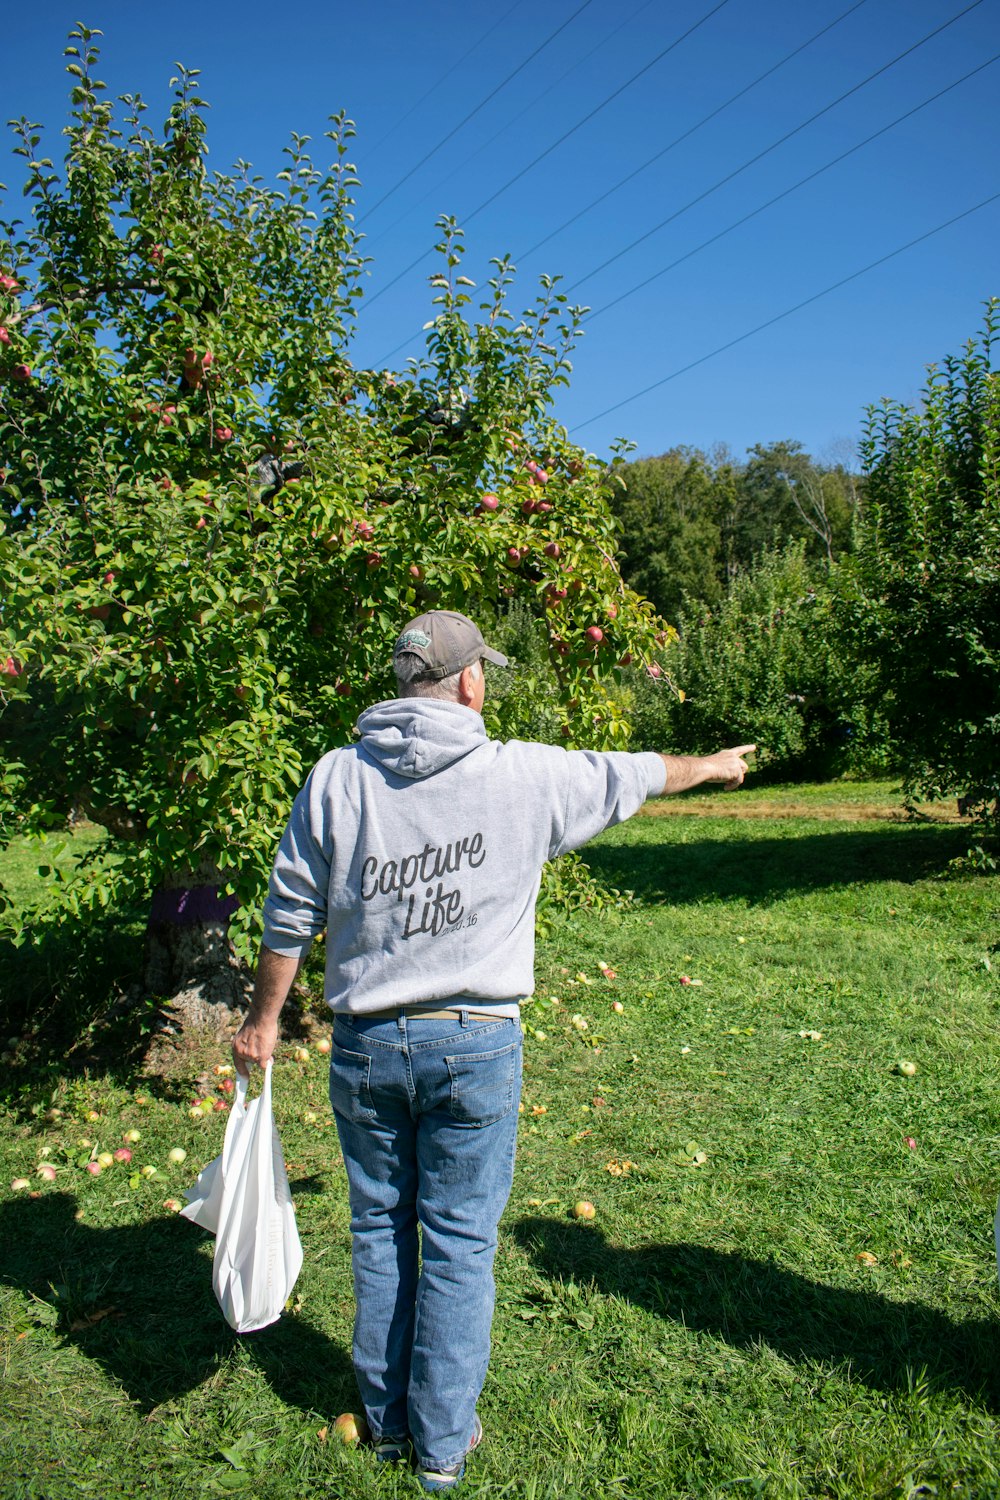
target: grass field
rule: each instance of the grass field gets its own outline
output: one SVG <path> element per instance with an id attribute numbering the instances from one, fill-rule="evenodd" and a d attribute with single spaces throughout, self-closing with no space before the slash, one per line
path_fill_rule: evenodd
<path id="1" fill-rule="evenodd" d="M 602 879 L 637 893 L 633 907 L 561 921 L 539 951 L 537 1001 L 526 1008 L 525 1100 L 514 1191 L 501 1228 L 493 1363 L 480 1407 L 488 1437 L 461 1492 L 490 1497 L 881 1497 L 1000 1497 L 1000 1311 L 992 1223 L 1000 1181 L 1000 1071 L 997 1054 L 1000 878 L 950 873 L 969 836 L 945 821 L 902 822 L 891 788 L 836 785 L 667 802 L 601 839 L 588 856 Z M 349 1360 L 352 1308 L 346 1187 L 326 1104 L 323 1058 L 297 1063 L 286 1046 L 275 1068 L 275 1100 L 306 1256 L 293 1307 L 272 1330 L 237 1340 L 212 1301 L 209 1238 L 164 1207 L 220 1147 L 226 1114 L 190 1120 L 191 1098 L 217 1092 L 224 1049 L 207 1045 L 166 1054 L 158 1073 L 67 1075 L 6 1112 L 0 1209 L 4 1382 L 0 1420 L 0 1496 L 29 1497 L 252 1494 L 267 1497 L 415 1495 L 414 1481 L 332 1441 L 332 1419 L 357 1404 Z M 90 1177 L 82 1163 L 138 1129 L 133 1159 Z M 592 1223 L 573 1222 L 569 1209 L 581 1197 L 597 1206 Z M 56 1165 L 54 1182 L 35 1177 L 40 1160 Z M 188 1161 L 171 1167 L 166 1152 L 179 1144 Z M 34 1196 L 6 1185 L 27 1176 Z"/>

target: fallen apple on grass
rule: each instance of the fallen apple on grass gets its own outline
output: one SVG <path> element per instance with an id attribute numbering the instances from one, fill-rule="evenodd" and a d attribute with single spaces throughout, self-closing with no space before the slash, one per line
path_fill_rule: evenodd
<path id="1" fill-rule="evenodd" d="M 369 1431 L 365 1417 L 348 1412 L 340 1415 L 333 1424 L 333 1434 L 341 1442 L 348 1445 L 355 1445 L 368 1439 Z"/>
<path id="2" fill-rule="evenodd" d="M 917 1071 L 917 1065 L 911 1061 L 899 1061 L 897 1066 L 897 1070 L 902 1076 L 911 1077 L 915 1075 Z"/>
<path id="3" fill-rule="evenodd" d="M 23 1177 L 19 1177 L 12 1180 L 10 1184 L 11 1191 L 16 1192 L 24 1191 L 30 1187 L 30 1183 L 29 1179 Z"/>
<path id="4" fill-rule="evenodd" d="M 319 1039 L 315 1044 L 317 1052 L 325 1055 L 330 1053 L 331 1049 L 331 1043 L 329 1039 L 324 1037 Z"/>
<path id="5" fill-rule="evenodd" d="M 589 1200 L 580 1200 L 575 1203 L 572 1210 L 572 1214 L 575 1219 L 587 1221 L 594 1219 L 596 1212 L 595 1206 Z"/>
<path id="6" fill-rule="evenodd" d="M 174 1147 L 168 1153 L 168 1161 L 176 1165 L 180 1165 L 186 1160 L 187 1154 L 183 1148 L 179 1147 Z"/>

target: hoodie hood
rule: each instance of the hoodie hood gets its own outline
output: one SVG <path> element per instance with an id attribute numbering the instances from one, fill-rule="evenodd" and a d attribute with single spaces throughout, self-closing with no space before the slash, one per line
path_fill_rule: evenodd
<path id="1" fill-rule="evenodd" d="M 387 701 L 376 705 L 361 715 L 356 726 L 362 752 L 388 772 L 414 780 L 420 780 L 438 773 L 463 758 L 473 750 L 488 743 L 485 727 L 479 714 L 463 705 L 434 699 L 408 698 Z"/>

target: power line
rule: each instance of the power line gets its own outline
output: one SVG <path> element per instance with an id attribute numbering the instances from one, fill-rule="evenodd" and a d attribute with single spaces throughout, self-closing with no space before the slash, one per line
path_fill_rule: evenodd
<path id="1" fill-rule="evenodd" d="M 372 154 L 376 154 L 382 146 L 437 90 L 496 30 L 500 28 L 524 0 L 516 0 L 504 14 L 438 78 L 436 82 L 392 125 L 371 149 Z"/>
<path id="2" fill-rule="evenodd" d="M 368 240 L 366 248 L 371 249 L 430 198 L 435 195 L 522 117 L 537 106 L 533 99 L 526 107 L 508 119 L 502 127 L 478 147 L 421 199 L 420 203 L 407 209 L 376 235 Z M 587 52 L 560 75 L 549 87 L 549 92 L 554 93 L 567 78 L 610 42 L 618 33 L 629 25 L 656 0 L 642 0 L 641 4 Z M 857 5 L 864 4 L 868 0 L 857 0 Z"/>
<path id="3" fill-rule="evenodd" d="M 821 38 L 869 1 L 855 0 L 855 3 L 803 43 L 788 53 L 764 72 L 701 119 L 583 208 L 547 234 L 533 246 L 514 257 L 518 262 L 527 259 L 543 246 L 607 199 L 657 161 L 674 149 Z"/>
<path id="4" fill-rule="evenodd" d="M 849 157 L 1000 60 L 999 52 L 961 77 L 910 109 L 785 189 L 642 281 L 605 304 L 587 314 L 585 322 L 590 322 L 726 236 L 797 190 L 820 176 Z"/>
<path id="5" fill-rule="evenodd" d="M 1000 60 L 1000 53 L 996 53 L 978 66 L 898 116 L 863 139 L 798 180 L 640 282 L 602 306 L 589 312 L 584 321 L 589 324 L 593 320 L 727 236 L 796 191 L 819 177 L 862 149 L 957 88 Z M 410 343 L 416 335 L 412 335 L 376 362 L 381 364 Z"/>
<path id="6" fill-rule="evenodd" d="M 716 4 L 696 22 L 660 52 L 648 63 L 591 110 L 555 141 L 490 196 L 464 217 L 464 223 L 468 223 L 581 128 L 592 119 L 617 97 L 728 4 L 731 0 L 717 0 Z M 367 300 L 369 306 L 382 295 L 389 290 L 426 258 L 426 253 L 422 253 Z M 976 5 L 983 0 L 975 0 Z"/>
<path id="7" fill-rule="evenodd" d="M 582 4 L 516 67 L 451 130 L 384 194 L 367 213 L 368 218 L 439 150 L 477 114 L 521 71 L 568 27 L 594 0 L 583 0 Z"/>
<path id="8" fill-rule="evenodd" d="M 1000 199 L 999 191 L 982 201 L 854 272 L 702 356 L 574 426 L 571 431 L 576 432 L 624 407 L 783 320 L 815 302 L 886 263 Z"/>
<path id="9" fill-rule="evenodd" d="M 580 129 L 629 88 L 673 50 L 686 40 L 729 3 L 729 0 L 719 0 L 705 14 L 633 75 L 578 121 L 573 126 L 467 215 L 464 221 L 468 223 Z M 983 0 L 975 0 L 976 4 Z"/>
<path id="10" fill-rule="evenodd" d="M 869 84 L 983 3 L 983 0 L 974 0 L 946 22 L 935 28 L 919 40 L 766 147 L 631 242 L 578 279 L 564 290 L 570 292 L 606 269 L 653 235 L 730 182 L 827 113 Z"/>

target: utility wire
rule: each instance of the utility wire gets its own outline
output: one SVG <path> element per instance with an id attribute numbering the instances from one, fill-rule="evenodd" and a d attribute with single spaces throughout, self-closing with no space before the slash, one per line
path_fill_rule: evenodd
<path id="1" fill-rule="evenodd" d="M 698 245 L 607 303 L 587 314 L 584 321 L 589 324 L 593 320 L 676 268 L 805 185 L 814 180 L 858 151 L 927 107 L 1000 60 L 1000 51 L 978 66 L 852 146 Z"/>
<path id="2" fill-rule="evenodd" d="M 594 0 L 584 0 L 581 5 L 520 63 L 447 134 L 393 185 L 366 213 L 369 218 L 401 186 L 466 125 L 522 70 L 560 35 Z"/>
<path id="3" fill-rule="evenodd" d="M 529 248 L 513 257 L 519 262 L 526 259 L 611 196 L 730 107 L 863 6 L 869 0 L 856 0 L 852 5 L 819 31 L 786 55 L 660 150 Z"/>
<path id="4" fill-rule="evenodd" d="M 871 134 L 763 203 L 610 301 L 587 313 L 585 323 L 590 322 L 695 256 L 796 191 L 906 120 L 956 88 L 998 60 L 1000 54 L 996 54 L 983 63 Z M 377 361 L 378 366 L 383 364 L 409 345 L 419 335 L 414 332 Z"/>
<path id="5" fill-rule="evenodd" d="M 577 122 L 568 130 L 490 196 L 464 217 L 464 223 L 468 223 L 555 150 L 654 66 L 728 4 L 730 0 L 719 1 L 696 22 Z M 398 282 L 426 258 L 424 251 L 367 301 L 369 306 Z M 983 0 L 973 0 L 977 5 Z"/>
<path id="6" fill-rule="evenodd" d="M 495 31 L 501 27 L 524 0 L 516 0 L 504 14 L 438 78 L 436 82 L 394 123 L 371 149 L 372 154 L 376 153 L 385 143 L 437 90 Z"/>
<path id="7" fill-rule="evenodd" d="M 772 326 L 938 234 L 1000 199 L 999 191 L 971 207 L 846 276 L 829 286 L 779 313 L 704 355 L 574 426 L 571 431 L 576 432 L 626 406 Z"/>
<path id="8" fill-rule="evenodd" d="M 421 199 L 420 203 L 407 209 L 375 236 L 368 240 L 366 248 L 371 249 L 430 198 L 434 196 L 513 125 L 537 106 L 533 99 L 526 107 L 508 119 L 502 127 L 478 147 Z M 593 54 L 605 48 L 612 39 L 635 20 L 655 0 L 644 1 L 587 52 L 560 75 L 548 88 L 553 94 L 568 77 L 590 59 Z M 864 4 L 868 0 L 857 0 L 857 5 Z"/>
<path id="9" fill-rule="evenodd" d="M 983 3 L 983 0 L 974 0 L 946 22 L 937 27 L 882 66 L 756 154 L 631 242 L 578 279 L 565 289 L 569 293 L 613 264 L 660 230 L 697 205 L 850 97 L 855 94 Z"/>

